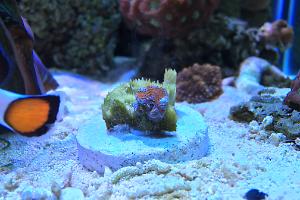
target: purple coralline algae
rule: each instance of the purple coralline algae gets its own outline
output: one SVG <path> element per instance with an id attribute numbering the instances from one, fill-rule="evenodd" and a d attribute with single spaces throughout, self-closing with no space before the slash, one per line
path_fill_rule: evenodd
<path id="1" fill-rule="evenodd" d="M 136 101 L 133 106 L 135 111 L 138 115 L 146 114 L 149 120 L 154 121 L 152 122 L 157 122 L 163 119 L 164 116 L 169 102 L 168 95 L 166 89 L 156 86 L 148 86 L 146 87 L 140 88 L 136 95 L 135 94 Z"/>

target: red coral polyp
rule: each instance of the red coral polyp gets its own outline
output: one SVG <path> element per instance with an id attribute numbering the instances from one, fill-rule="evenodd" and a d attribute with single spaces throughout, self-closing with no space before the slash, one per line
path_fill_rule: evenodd
<path id="1" fill-rule="evenodd" d="M 144 88 L 140 88 L 136 95 L 135 94 L 136 101 L 133 106 L 135 110 L 135 112 L 139 115 L 146 115 L 148 119 L 154 122 L 158 122 L 163 119 L 164 116 L 168 105 L 168 94 L 166 90 L 166 89 L 160 87 L 154 86 L 149 86 Z"/>
<path id="2" fill-rule="evenodd" d="M 149 86 L 140 90 L 136 93 L 136 97 L 137 99 L 141 99 L 146 100 L 144 99 L 149 99 L 153 100 L 156 104 L 158 104 L 160 100 L 166 96 L 166 92 L 165 89 L 153 86 Z"/>
<path id="3" fill-rule="evenodd" d="M 167 38 L 172 37 L 182 36 L 186 34 L 190 31 L 206 22 L 212 14 L 214 10 L 218 7 L 219 0 L 150 0 L 120 0 L 120 10 L 126 21 L 129 26 L 130 27 L 137 30 L 139 33 L 152 36 L 162 36 Z"/>

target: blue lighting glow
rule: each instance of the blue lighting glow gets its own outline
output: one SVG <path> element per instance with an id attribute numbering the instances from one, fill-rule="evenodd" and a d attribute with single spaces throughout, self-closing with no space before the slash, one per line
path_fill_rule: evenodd
<path id="1" fill-rule="evenodd" d="M 297 0 L 291 0 L 287 1 L 283 0 L 277 0 L 275 6 L 274 20 L 284 19 L 287 17 L 288 24 L 292 26 L 294 26 L 295 25 L 296 3 Z M 283 72 L 288 75 L 292 75 L 293 71 L 292 55 L 293 53 L 292 48 L 290 48 L 286 50 L 283 56 L 283 64 L 282 62 L 283 68 Z M 288 7 L 288 11 L 287 9 Z"/>
<path id="2" fill-rule="evenodd" d="M 288 75 L 290 75 L 292 74 L 292 70 L 293 64 L 291 63 L 292 57 L 292 49 L 290 48 L 288 49 L 287 49 L 284 55 L 283 66 L 283 72 Z M 295 8 L 296 0 L 290 0 L 289 8 L 288 13 L 288 21 L 289 25 L 294 26 L 295 10 Z"/>
<path id="3" fill-rule="evenodd" d="M 282 19 L 283 17 L 284 4 L 284 0 L 277 0 L 276 12 L 275 19 L 275 20 Z"/>

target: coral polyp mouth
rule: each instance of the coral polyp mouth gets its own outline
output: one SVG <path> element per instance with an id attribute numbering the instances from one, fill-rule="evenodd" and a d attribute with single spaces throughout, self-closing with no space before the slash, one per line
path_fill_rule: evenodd
<path id="1" fill-rule="evenodd" d="M 176 131 L 176 126 L 177 118 L 175 108 L 176 86 L 176 71 L 172 70 L 166 70 L 165 75 L 164 82 L 162 83 L 141 79 L 133 80 L 128 83 L 123 84 L 108 93 L 102 106 L 102 110 L 103 118 L 106 123 L 107 129 L 112 129 L 115 125 L 126 124 L 133 128 L 144 131 Z"/>
<path id="2" fill-rule="evenodd" d="M 163 119 L 166 111 L 167 107 L 169 101 L 168 96 L 166 89 L 156 86 L 146 86 L 148 87 L 143 87 L 139 89 L 135 96 L 136 100 L 136 101 L 133 106 L 135 111 L 137 115 L 141 115 L 145 114 L 148 118 L 150 120 L 154 122 L 157 122 Z"/>

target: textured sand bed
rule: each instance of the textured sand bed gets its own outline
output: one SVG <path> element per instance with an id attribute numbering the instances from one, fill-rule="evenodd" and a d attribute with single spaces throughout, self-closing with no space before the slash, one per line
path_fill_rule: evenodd
<path id="1" fill-rule="evenodd" d="M 249 139 L 249 126 L 231 121 L 228 117 L 229 107 L 249 98 L 249 96 L 229 87 L 224 88 L 224 94 L 217 100 L 207 103 L 190 106 L 202 113 L 209 127 L 209 134 L 211 145 L 209 155 L 203 159 L 175 165 L 170 165 L 153 160 L 143 164 L 139 163 L 133 167 L 122 168 L 116 172 L 111 172 L 108 168 L 103 177 L 95 172 L 91 172 L 83 168 L 77 159 L 77 146 L 75 138 L 78 128 L 87 120 L 97 112 L 101 112 L 100 107 L 106 92 L 114 86 L 88 80 L 84 80 L 66 75 L 55 76 L 62 86 L 60 90 L 65 92 L 70 97 L 67 102 L 68 113 L 62 122 L 58 122 L 47 135 L 37 138 L 28 139 L 14 134 L 1 134 L 1 138 L 9 140 L 11 145 L 8 149 L 0 152 L 0 165 L 13 163 L 12 170 L 0 171 L 0 199 L 20 199 L 23 190 L 31 186 L 51 190 L 51 186 L 56 185 L 60 187 L 73 187 L 81 189 L 87 199 L 130 199 L 134 198 L 145 199 L 241 199 L 249 189 L 256 188 L 270 195 L 268 199 L 300 199 L 300 153 L 288 144 L 281 144 L 277 147 L 267 141 L 258 141 Z"/>

